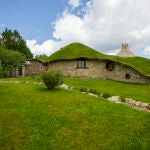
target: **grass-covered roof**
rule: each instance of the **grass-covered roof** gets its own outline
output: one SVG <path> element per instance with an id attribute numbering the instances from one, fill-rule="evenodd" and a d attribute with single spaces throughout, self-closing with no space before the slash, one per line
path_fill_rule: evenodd
<path id="1" fill-rule="evenodd" d="M 95 50 L 87 46 L 80 43 L 72 43 L 62 48 L 54 53 L 49 57 L 49 61 L 66 59 L 72 59 L 84 57 L 84 58 L 95 59 L 93 58 L 98 59 L 100 59 L 98 58 L 105 56 L 102 53 L 98 52 Z"/>
<path id="2" fill-rule="evenodd" d="M 126 58 L 117 56 L 107 55 L 101 53 L 87 46 L 80 43 L 72 43 L 62 48 L 54 53 L 50 56 L 49 55 L 48 61 L 61 60 L 73 59 L 80 58 L 97 59 L 103 60 L 107 59 L 111 60 L 116 61 L 129 66 L 133 68 L 141 73 L 145 75 L 150 75 L 150 59 L 145 58 L 141 57 L 128 57 Z"/>

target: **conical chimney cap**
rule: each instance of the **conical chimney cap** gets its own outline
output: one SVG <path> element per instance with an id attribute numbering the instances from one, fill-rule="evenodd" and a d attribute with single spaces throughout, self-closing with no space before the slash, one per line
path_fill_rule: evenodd
<path id="1" fill-rule="evenodd" d="M 128 47 L 128 44 L 126 43 L 124 44 L 122 44 L 122 49 L 121 50 L 117 55 L 117 56 L 124 57 L 135 57 L 135 56 Z"/>

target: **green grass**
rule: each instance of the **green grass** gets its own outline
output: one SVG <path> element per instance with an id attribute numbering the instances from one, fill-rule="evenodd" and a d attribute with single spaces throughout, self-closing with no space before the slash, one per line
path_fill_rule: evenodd
<path id="1" fill-rule="evenodd" d="M 145 75 L 146 75 L 150 76 L 150 66 L 149 68 L 150 64 L 150 59 L 149 59 L 142 57 L 132 57 L 126 58 L 115 56 L 106 56 L 111 58 L 112 58 L 112 59 L 122 63 L 130 66 L 141 73 Z"/>
<path id="2" fill-rule="evenodd" d="M 106 101 L 105 99 L 100 99 L 79 93 L 79 92 L 63 90 L 58 88 L 51 91 L 48 91 L 44 85 L 39 85 L 20 83 L 4 83 L 0 82 L 0 149 L 13 149 L 44 150 L 48 149 L 53 150 L 98 150 L 102 149 L 117 150 L 142 150 L 148 150 L 150 146 L 150 125 L 150 113 L 133 109 L 127 106 Z"/>
<path id="3" fill-rule="evenodd" d="M 108 80 L 96 79 L 90 79 L 72 78 L 65 78 L 64 81 L 67 84 L 76 88 L 80 90 L 81 89 L 93 89 L 99 93 L 106 93 L 112 96 L 113 96 L 117 95 L 126 98 L 133 98 L 133 99 L 141 101 L 150 103 L 150 85 L 145 85 L 135 84 L 120 82 Z"/>
<path id="4" fill-rule="evenodd" d="M 62 48 L 58 51 L 57 51 L 54 53 L 49 57 L 49 61 L 58 60 L 64 59 L 68 59 L 83 58 L 81 57 L 92 59 L 99 59 L 101 57 L 102 59 L 105 55 L 87 46 L 80 43 L 72 43 Z"/>
<path id="5" fill-rule="evenodd" d="M 21 83 L 31 83 L 38 82 L 42 82 L 42 78 L 39 76 L 35 76 L 31 77 L 24 77 L 10 78 L 0 78 L 0 81 L 8 81 L 12 82 L 19 81 Z"/>
<path id="6" fill-rule="evenodd" d="M 101 53 L 87 46 L 80 43 L 72 43 L 62 48 L 54 53 L 50 56 L 49 55 L 48 61 L 61 60 L 73 59 L 82 58 L 94 59 L 105 60 L 110 60 L 119 62 L 125 65 L 127 65 L 133 68 L 141 73 L 145 75 L 150 76 L 150 59 L 145 58 L 141 57 L 133 57 L 125 58 L 117 56 L 107 55 Z"/>

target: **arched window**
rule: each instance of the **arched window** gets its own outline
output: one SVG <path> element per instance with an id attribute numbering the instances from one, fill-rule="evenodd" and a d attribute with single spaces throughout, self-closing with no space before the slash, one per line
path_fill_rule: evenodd
<path id="1" fill-rule="evenodd" d="M 126 80 L 129 80 L 130 78 L 130 74 L 126 74 L 125 77 Z"/>
<path id="2" fill-rule="evenodd" d="M 112 71 L 114 68 L 114 62 L 107 62 L 106 65 L 106 69 L 110 71 Z"/>

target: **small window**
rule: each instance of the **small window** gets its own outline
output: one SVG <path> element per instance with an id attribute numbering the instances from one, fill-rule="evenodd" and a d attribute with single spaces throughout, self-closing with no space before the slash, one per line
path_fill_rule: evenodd
<path id="1" fill-rule="evenodd" d="M 30 65 L 30 61 L 25 61 L 25 65 Z"/>
<path id="2" fill-rule="evenodd" d="M 40 70 L 43 70 L 43 66 L 40 66 Z"/>
<path id="3" fill-rule="evenodd" d="M 129 80 L 130 79 L 130 75 L 128 74 L 126 74 L 125 77 L 126 80 Z"/>
<path id="4" fill-rule="evenodd" d="M 107 62 L 106 65 L 106 69 L 110 71 L 112 71 L 114 68 L 114 63 L 112 62 Z"/>
<path id="5" fill-rule="evenodd" d="M 85 60 L 78 60 L 77 63 L 77 68 L 85 68 L 86 67 L 86 63 Z"/>

